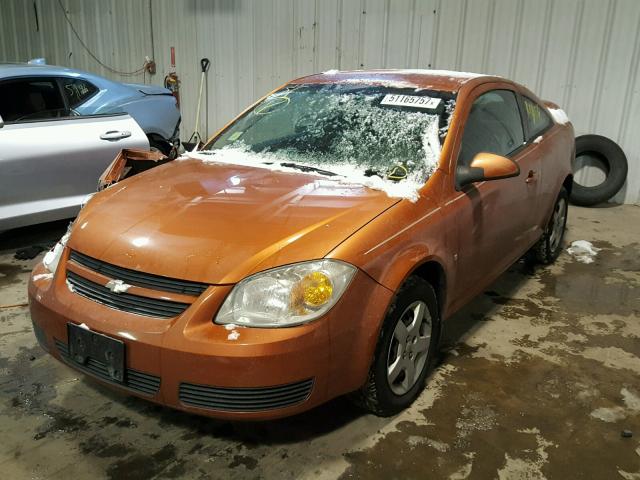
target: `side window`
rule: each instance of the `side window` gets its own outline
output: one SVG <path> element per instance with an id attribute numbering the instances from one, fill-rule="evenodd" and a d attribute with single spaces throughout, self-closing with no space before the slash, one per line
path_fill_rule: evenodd
<path id="1" fill-rule="evenodd" d="M 0 82 L 0 115 L 6 123 L 13 122 L 24 122 L 54 118 L 58 118 L 67 115 L 64 102 L 55 79 L 45 78 L 25 78 Z"/>
<path id="2" fill-rule="evenodd" d="M 525 109 L 526 117 L 528 123 L 530 140 L 535 138 L 546 129 L 552 125 L 552 122 L 545 110 L 540 105 L 529 98 L 523 97 L 523 101 Z"/>
<path id="3" fill-rule="evenodd" d="M 524 142 L 523 126 L 515 94 L 509 90 L 494 90 L 483 94 L 474 101 L 464 129 L 459 160 L 460 165 L 469 165 L 477 153 L 486 152 L 506 156 L 521 146 Z"/>
<path id="4" fill-rule="evenodd" d="M 64 94 L 71 109 L 75 108 L 83 103 L 98 92 L 98 88 L 87 81 L 79 78 L 60 78 Z"/>

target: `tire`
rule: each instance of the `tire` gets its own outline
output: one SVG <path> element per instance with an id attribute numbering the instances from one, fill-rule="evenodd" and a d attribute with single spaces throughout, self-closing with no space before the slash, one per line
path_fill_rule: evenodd
<path id="1" fill-rule="evenodd" d="M 373 362 L 366 381 L 359 391 L 352 393 L 352 400 L 358 405 L 376 415 L 385 417 L 393 415 L 410 406 L 424 388 L 426 378 L 433 365 L 437 347 L 440 324 L 437 301 L 433 287 L 426 281 L 418 277 L 410 277 L 397 293 L 392 305 L 383 322 Z M 404 324 L 407 334 L 405 348 L 401 348 L 398 338 L 403 330 L 399 323 Z M 422 311 L 424 313 L 420 322 L 416 321 Z M 393 370 L 388 368 L 390 364 L 399 366 Z M 426 351 L 421 349 L 426 345 Z M 413 369 L 407 367 L 413 364 Z M 388 375 L 391 370 L 394 375 Z M 416 372 L 411 376 L 410 371 Z"/>
<path id="2" fill-rule="evenodd" d="M 591 206 L 600 203 L 605 202 L 617 194 L 625 182 L 628 170 L 627 159 L 623 151 L 614 141 L 599 135 L 583 135 L 576 138 L 576 158 L 581 155 L 588 154 L 597 157 L 607 166 L 608 173 L 603 183 L 590 187 L 581 185 L 574 181 L 571 192 L 571 202 L 576 205 L 585 206 Z"/>
<path id="3" fill-rule="evenodd" d="M 542 236 L 532 249 L 537 261 L 543 264 L 551 264 L 556 260 L 562 250 L 567 218 L 569 196 L 566 189 L 562 187 L 555 203 L 553 211 Z"/>

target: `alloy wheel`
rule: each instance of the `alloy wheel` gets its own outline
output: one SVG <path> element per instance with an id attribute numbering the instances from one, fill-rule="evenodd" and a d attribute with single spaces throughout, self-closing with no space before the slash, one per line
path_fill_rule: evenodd
<path id="1" fill-rule="evenodd" d="M 558 247 L 563 235 L 567 214 L 567 203 L 565 198 L 560 198 L 556 204 L 554 210 L 551 222 L 551 231 L 549 241 L 551 251 L 554 252 Z"/>
<path id="2" fill-rule="evenodd" d="M 397 322 L 392 336 L 387 359 L 387 378 L 390 388 L 394 394 L 400 396 L 405 394 L 415 385 L 423 370 L 429 353 L 433 325 L 430 313 L 425 302 L 417 300 L 407 307 Z"/>

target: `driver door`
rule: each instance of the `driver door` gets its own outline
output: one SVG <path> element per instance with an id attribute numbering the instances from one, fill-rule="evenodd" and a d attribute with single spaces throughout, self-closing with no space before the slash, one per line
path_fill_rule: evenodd
<path id="1" fill-rule="evenodd" d="M 457 290 L 464 298 L 463 303 L 481 291 L 521 256 L 530 246 L 536 232 L 532 227 L 535 209 L 537 185 L 535 176 L 538 169 L 538 159 L 526 151 L 524 130 L 516 93 L 508 87 L 490 89 L 486 87 L 476 94 L 465 123 L 457 163 L 468 166 L 476 154 L 482 152 L 492 153 L 508 157 L 518 164 L 521 173 L 515 177 L 474 183 L 461 188 L 461 194 L 455 200 L 452 213 L 458 218 L 458 257 Z"/>

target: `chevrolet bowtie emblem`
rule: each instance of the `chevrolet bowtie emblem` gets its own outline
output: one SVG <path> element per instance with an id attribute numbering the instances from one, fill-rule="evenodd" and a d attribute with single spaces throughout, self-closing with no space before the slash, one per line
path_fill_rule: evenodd
<path id="1" fill-rule="evenodd" d="M 114 293 L 122 293 L 127 291 L 131 286 L 131 285 L 124 283 L 124 281 L 117 279 L 113 279 L 108 281 L 105 285 L 108 289 Z"/>

